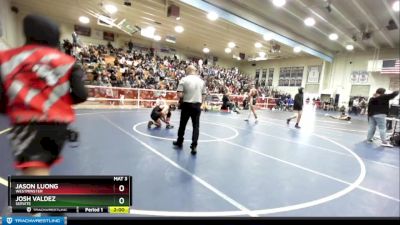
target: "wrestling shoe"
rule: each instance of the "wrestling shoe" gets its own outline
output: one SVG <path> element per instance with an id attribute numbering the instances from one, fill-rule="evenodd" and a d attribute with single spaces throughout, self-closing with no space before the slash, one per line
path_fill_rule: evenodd
<path id="1" fill-rule="evenodd" d="M 183 144 L 182 142 L 174 141 L 173 140 L 173 145 L 179 148 L 182 148 Z"/>
<path id="2" fill-rule="evenodd" d="M 190 146 L 191 150 L 191 154 L 194 155 L 198 154 L 197 153 L 197 149 L 196 151 L 197 147 L 197 146 L 190 145 L 192 146 Z"/>

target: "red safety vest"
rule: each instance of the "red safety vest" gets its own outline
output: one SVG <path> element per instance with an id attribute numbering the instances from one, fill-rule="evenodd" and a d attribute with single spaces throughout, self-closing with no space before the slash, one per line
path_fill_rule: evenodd
<path id="1" fill-rule="evenodd" d="M 38 45 L 26 45 L 21 47 L 0 52 L 0 76 L 5 92 L 7 101 L 6 112 L 9 116 L 13 124 L 22 124 L 31 122 L 54 123 L 70 123 L 75 120 L 75 115 L 71 106 L 73 102 L 70 93 L 70 86 L 69 81 L 71 74 L 71 70 L 75 62 L 74 58 L 63 53 L 56 49 Z"/>

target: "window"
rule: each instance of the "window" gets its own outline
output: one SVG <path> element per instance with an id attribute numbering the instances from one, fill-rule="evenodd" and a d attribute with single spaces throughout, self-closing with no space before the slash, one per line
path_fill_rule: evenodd
<path id="1" fill-rule="evenodd" d="M 265 86 L 266 83 L 267 73 L 268 70 L 267 69 L 263 69 L 262 71 L 261 86 Z"/>
<path id="2" fill-rule="evenodd" d="M 256 69 L 255 76 L 255 80 L 259 80 L 260 74 L 260 69 Z"/>
<path id="3" fill-rule="evenodd" d="M 281 67 L 280 69 L 279 82 L 279 86 L 301 86 L 303 74 L 304 67 Z"/>
<path id="4" fill-rule="evenodd" d="M 266 79 L 267 71 L 267 69 L 263 69 L 262 72 L 262 79 Z"/>
<path id="5" fill-rule="evenodd" d="M 277 85 L 282 86 L 288 86 L 289 84 L 290 71 L 290 67 L 281 67 L 280 70 L 279 80 L 279 84 Z"/>
<path id="6" fill-rule="evenodd" d="M 303 75 L 304 67 L 297 67 L 297 70 L 296 75 L 297 73 L 296 80 L 296 85 L 294 86 L 301 86 L 302 84 Z"/>
<path id="7" fill-rule="evenodd" d="M 270 68 L 268 72 L 268 86 L 272 86 L 273 79 L 274 69 L 275 68 Z"/>

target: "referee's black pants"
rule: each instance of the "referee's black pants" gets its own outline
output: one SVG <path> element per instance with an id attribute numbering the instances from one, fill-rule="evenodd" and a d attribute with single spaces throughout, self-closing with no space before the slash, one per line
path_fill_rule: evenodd
<path id="1" fill-rule="evenodd" d="M 186 126 L 189 119 L 190 117 L 192 121 L 193 130 L 192 139 L 192 147 L 196 147 L 198 143 L 199 133 L 199 126 L 201 110 L 201 103 L 190 103 L 184 102 L 182 105 L 180 123 L 178 133 L 178 138 L 177 142 L 182 143 L 183 143 Z"/>

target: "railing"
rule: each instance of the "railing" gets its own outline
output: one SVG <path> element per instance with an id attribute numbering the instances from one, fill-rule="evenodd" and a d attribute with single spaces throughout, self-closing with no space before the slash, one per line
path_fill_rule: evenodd
<path id="1" fill-rule="evenodd" d="M 172 91 L 151 89 L 129 88 L 86 85 L 89 95 L 88 101 L 81 105 L 88 107 L 93 106 L 122 106 L 132 108 L 149 108 L 153 107 L 158 97 L 161 93 L 165 93 L 167 95 L 163 98 L 170 104 L 178 104 L 178 99 L 176 91 Z M 266 98 L 258 97 L 256 103 L 259 109 L 272 109 L 276 105 L 275 98 Z M 206 102 L 208 106 L 219 109 L 222 104 L 222 94 L 211 93 Z M 231 95 L 230 98 L 231 102 L 238 102 L 239 106 L 242 106 L 244 95 Z"/>

